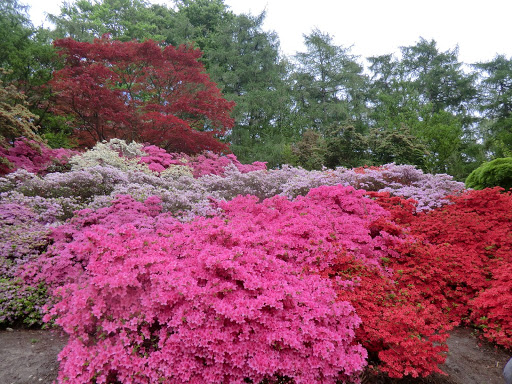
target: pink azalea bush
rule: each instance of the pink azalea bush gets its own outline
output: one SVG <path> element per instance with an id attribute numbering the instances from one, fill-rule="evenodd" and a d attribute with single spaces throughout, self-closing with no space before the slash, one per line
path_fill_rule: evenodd
<path id="1" fill-rule="evenodd" d="M 254 162 L 251 164 L 241 164 L 234 154 L 221 155 L 211 152 L 205 152 L 199 155 L 191 156 L 184 154 L 172 153 L 168 153 L 163 149 L 153 145 L 147 145 L 142 148 L 144 154 L 140 156 L 140 162 L 148 165 L 149 169 L 156 172 L 162 172 L 170 167 L 174 165 L 178 165 L 190 167 L 195 178 L 199 178 L 206 175 L 214 175 L 223 176 L 227 168 L 233 166 L 241 173 L 246 173 L 261 170 L 266 170 L 266 162 Z"/>
<path id="2" fill-rule="evenodd" d="M 183 157 L 178 154 L 172 154 L 168 153 L 163 149 L 154 145 L 147 145 L 142 148 L 142 150 L 144 153 L 140 158 L 140 162 L 148 165 L 149 169 L 156 172 L 161 172 L 168 168 L 172 165 L 186 165 L 186 161 Z"/>
<path id="3" fill-rule="evenodd" d="M 78 152 L 72 150 L 63 148 L 55 149 L 50 148 L 43 143 L 21 137 L 15 140 L 12 146 L 0 146 L 0 156 L 3 160 L 0 169 L 0 175 L 9 173 L 18 169 L 24 169 L 30 172 L 38 174 L 46 174 L 44 173 L 65 169 L 71 157 Z"/>
<path id="4" fill-rule="evenodd" d="M 220 156 L 211 152 L 206 152 L 206 153 L 190 158 L 188 162 L 188 165 L 193 168 L 194 177 L 200 177 L 206 175 L 223 175 L 227 166 L 234 165 L 240 173 L 246 173 L 259 170 L 266 170 L 266 162 L 255 162 L 251 164 L 243 164 L 239 162 L 235 155 L 231 154 Z"/>
<path id="5" fill-rule="evenodd" d="M 384 209 L 364 197 L 364 191 L 340 186 L 336 187 L 321 187 L 313 190 L 305 197 L 301 196 L 291 201 L 282 196 L 276 196 L 259 204 L 255 196 L 238 197 L 228 202 L 219 201 L 214 204 L 220 207 L 220 216 L 236 227 L 247 228 L 247 247 L 264 246 L 276 257 L 289 258 L 289 251 L 282 254 L 274 253 L 289 248 L 293 237 L 294 249 L 298 249 L 297 260 L 311 269 L 321 270 L 330 264 L 329 256 L 342 247 L 369 264 L 377 264 L 381 257 L 389 257 L 389 244 L 398 240 L 384 233 L 377 235 L 369 233 L 370 224 L 377 219 L 388 215 Z M 121 195 L 109 206 L 95 210 L 89 209 L 78 211 L 72 219 L 54 229 L 51 235 L 53 243 L 49 250 L 30 266 L 36 270 L 25 268 L 25 278 L 34 277 L 36 283 L 44 282 L 55 287 L 65 283 L 79 281 L 87 267 L 90 253 L 94 253 L 94 247 L 90 248 L 89 253 L 83 252 L 84 244 L 89 244 L 86 230 L 100 226 L 109 230 L 125 224 L 132 224 L 142 232 L 154 232 L 162 223 L 178 222 L 175 218 L 166 214 L 160 214 L 160 199 L 156 197 L 149 198 L 144 202 L 138 202 L 128 195 Z"/>
<path id="6" fill-rule="evenodd" d="M 388 213 L 352 187 L 322 187 L 292 201 L 279 196 L 258 203 L 257 197 L 239 197 L 230 202 L 218 202 L 223 214 L 212 218 L 199 218 L 184 224 L 164 213 L 158 213 L 158 201 L 152 198 L 143 205 L 126 196 L 120 197 L 110 212 L 84 211 L 74 224 L 78 231 L 64 242 L 73 254 L 72 259 L 59 251 L 53 252 L 54 266 L 70 265 L 79 259 L 83 269 L 55 291 L 57 302 L 46 319 L 52 318 L 70 334 L 70 341 L 60 356 L 62 362 L 59 380 L 80 383 L 98 382 L 153 383 L 161 380 L 171 383 L 207 383 L 273 380 L 282 376 L 292 378 L 295 383 L 334 382 L 351 378 L 359 374 L 365 363 L 366 352 L 354 342 L 354 332 L 360 321 L 350 304 L 337 298 L 335 288 L 351 289 L 352 282 L 324 279 L 316 272 L 326 267 L 335 249 L 344 249 L 363 262 L 377 266 L 380 258 L 390 254 L 388 247 L 396 239 L 385 234 L 370 233 L 370 223 Z M 48 277 L 54 273 L 50 267 L 44 274 Z"/>
<path id="7" fill-rule="evenodd" d="M 135 201 L 131 196 L 120 196 L 109 206 L 96 210 L 86 209 L 78 211 L 72 219 L 53 229 L 50 235 L 53 243 L 46 252 L 29 265 L 25 265 L 19 273 L 29 284 L 33 286 L 43 283 L 54 288 L 72 282 L 81 282 L 89 261 L 89 256 L 96 251 L 89 242 L 88 230 L 95 227 L 100 227 L 111 229 L 127 224 L 133 225 L 140 231 L 153 232 L 162 219 L 173 222 L 177 221 L 169 216 L 158 217 L 160 221 L 156 221 L 155 217 L 161 212 L 160 199 L 155 197 L 149 198 L 143 203 Z"/>

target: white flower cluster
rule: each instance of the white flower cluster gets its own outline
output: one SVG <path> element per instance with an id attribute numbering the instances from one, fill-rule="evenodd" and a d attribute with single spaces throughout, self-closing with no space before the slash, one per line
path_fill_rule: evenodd
<path id="1" fill-rule="evenodd" d="M 109 166 L 124 171 L 139 171 L 148 174 L 158 174 L 162 177 L 167 178 L 178 178 L 181 176 L 192 176 L 191 170 L 188 166 L 174 165 L 170 166 L 162 172 L 158 172 L 151 170 L 148 164 L 140 161 L 141 157 L 147 156 L 143 149 L 144 145 L 134 142 L 129 144 L 120 139 L 111 139 L 109 142 L 105 141 L 98 143 L 91 149 L 81 154 L 73 156 L 70 160 L 71 168 L 74 171 L 82 170 L 98 166 Z"/>
<path id="2" fill-rule="evenodd" d="M 140 164 L 139 157 L 144 155 L 142 149 L 143 145 L 133 142 L 129 145 L 123 140 L 117 139 L 113 139 L 108 142 L 104 141 L 95 145 L 92 149 L 78 155 L 73 156 L 70 161 L 73 171 L 81 170 L 97 166 L 110 166 L 124 171 L 133 170 L 141 171 L 147 173 L 151 172 L 146 164 Z"/>

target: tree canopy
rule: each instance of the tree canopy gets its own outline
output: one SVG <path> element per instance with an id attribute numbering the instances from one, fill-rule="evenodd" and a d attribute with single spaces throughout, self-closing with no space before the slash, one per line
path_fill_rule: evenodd
<path id="1" fill-rule="evenodd" d="M 435 41 L 420 37 L 416 43 L 398 48 L 396 52 L 364 59 L 353 54 L 352 47 L 335 44 L 334 37 L 316 28 L 304 35 L 305 50 L 290 57 L 282 55 L 278 34 L 264 28 L 265 15 L 235 14 L 223 0 L 175 0 L 169 5 L 154 5 L 145 0 L 79 0 L 63 3 L 59 13 L 48 16 L 53 25 L 50 29 L 34 28 L 24 6 L 16 0 L 5 0 L 0 7 L 0 31 L 4 37 L 0 43 L 0 66 L 9 69 L 9 75 L 2 75 L 3 79 L 24 94 L 40 133 L 54 145 L 71 145 L 70 134 L 79 132 L 82 140 L 119 135 L 148 139 L 148 121 L 161 124 L 150 136 L 161 143 L 192 151 L 203 149 L 226 150 L 227 146 L 244 162 L 267 161 L 270 168 L 289 163 L 310 168 L 382 164 L 386 162 L 411 163 L 429 172 L 451 174 L 461 181 L 483 162 L 512 155 L 512 60 L 500 54 L 492 60 L 469 66 L 459 60 L 457 47 L 441 51 Z M 206 89 L 216 101 L 225 98 L 230 106 L 221 113 L 217 104 L 188 107 L 188 112 L 167 111 L 170 105 L 185 108 L 155 96 L 163 86 L 151 84 L 151 77 L 143 74 L 142 66 L 155 69 L 152 55 L 146 62 L 134 47 L 152 39 L 164 53 L 168 46 L 189 48 L 168 48 L 178 53 L 157 75 L 175 85 L 175 81 L 192 81 L 194 90 L 203 80 L 174 78 L 172 60 L 181 65 L 178 57 L 199 49 L 194 57 L 197 76 L 210 75 Z M 74 41 L 96 47 L 95 38 L 105 41 L 104 34 L 110 37 L 108 45 L 120 51 L 121 43 L 131 45 L 114 64 L 106 57 L 90 59 L 84 51 L 78 54 L 84 61 L 77 66 L 67 54 L 56 55 L 56 47 L 62 52 L 71 49 L 53 41 Z M 137 82 L 134 98 L 127 92 L 132 80 Z M 70 86 L 87 86 L 74 94 L 65 85 Z M 150 120 L 139 120 L 149 116 L 149 104 L 156 112 Z M 187 125 L 178 138 L 168 135 Z M 170 122 L 167 113 L 182 121 Z M 103 66 L 102 72 L 94 73 L 93 68 Z M 165 109 L 154 107 L 162 101 Z M 216 83 L 218 90 L 213 92 L 212 82 Z M 199 139 L 204 145 L 191 145 Z M 72 99 L 79 103 L 70 108 Z"/>
<path id="2" fill-rule="evenodd" d="M 176 48 L 170 45 L 163 48 L 150 39 L 142 43 L 133 41 L 123 42 L 105 38 L 96 40 L 92 43 L 79 42 L 69 38 L 55 41 L 55 45 L 65 60 L 64 68 L 56 72 L 50 84 L 55 93 L 54 113 L 70 116 L 75 132 L 86 145 L 112 138 L 151 143 L 178 152 L 195 153 L 204 150 L 222 151 L 228 147 L 218 140 L 234 124 L 230 114 L 233 104 L 224 99 L 215 84 L 211 81 L 198 60 L 201 54 L 198 50 L 183 45 Z"/>

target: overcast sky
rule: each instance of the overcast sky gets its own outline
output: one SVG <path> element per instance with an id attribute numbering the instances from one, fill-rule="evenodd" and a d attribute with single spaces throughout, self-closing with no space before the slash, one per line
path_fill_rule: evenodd
<path id="1" fill-rule="evenodd" d="M 351 53 L 364 57 L 397 52 L 400 46 L 414 45 L 422 37 L 428 40 L 434 39 L 442 51 L 459 46 L 459 60 L 467 64 L 482 61 L 490 61 L 497 53 L 512 57 L 512 31 L 510 20 L 512 13 L 512 0 L 488 0 L 484 1 L 472 0 L 224 0 L 236 14 L 247 13 L 258 14 L 266 8 L 266 20 L 263 29 L 276 31 L 280 39 L 282 52 L 288 56 L 304 50 L 303 35 L 310 33 L 314 27 L 333 36 L 335 44 L 346 47 L 353 46 Z M 30 15 L 34 24 L 39 25 L 44 21 L 44 12 L 59 14 L 60 0 L 19 0 L 31 7 Z M 154 3 L 171 4 L 170 0 L 150 0 Z"/>

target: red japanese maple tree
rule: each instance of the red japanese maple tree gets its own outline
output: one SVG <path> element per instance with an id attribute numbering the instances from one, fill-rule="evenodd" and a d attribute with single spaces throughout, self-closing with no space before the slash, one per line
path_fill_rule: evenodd
<path id="1" fill-rule="evenodd" d="M 117 41 L 105 37 L 92 42 L 78 42 L 69 38 L 53 42 L 66 62 L 64 68 L 56 72 L 50 84 L 55 93 L 54 113 L 71 117 L 77 135 L 85 146 L 99 141 L 116 138 L 154 144 L 173 152 L 197 153 L 206 150 L 218 152 L 227 150 L 227 145 L 219 141 L 219 137 L 234 125 L 234 120 L 229 116 L 234 104 L 224 99 L 216 85 L 204 71 L 204 67 L 198 60 L 202 52 L 187 46 L 161 46 L 153 41 L 138 42 L 134 41 L 125 42 Z"/>

